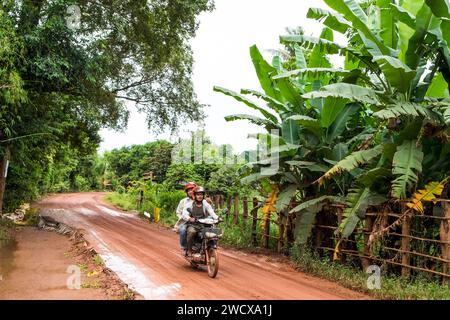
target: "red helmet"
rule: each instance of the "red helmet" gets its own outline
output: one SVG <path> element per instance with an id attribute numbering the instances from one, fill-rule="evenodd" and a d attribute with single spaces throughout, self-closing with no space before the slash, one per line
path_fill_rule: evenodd
<path id="1" fill-rule="evenodd" d="M 195 188 L 198 186 L 193 182 L 189 182 L 184 186 L 184 190 L 187 191 L 189 189 Z"/>

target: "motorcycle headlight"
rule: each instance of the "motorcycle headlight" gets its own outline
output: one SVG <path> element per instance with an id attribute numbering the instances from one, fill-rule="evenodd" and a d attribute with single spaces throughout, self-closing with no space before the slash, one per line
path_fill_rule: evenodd
<path id="1" fill-rule="evenodd" d="M 206 238 L 212 238 L 217 237 L 217 234 L 213 232 L 206 232 L 205 235 Z"/>

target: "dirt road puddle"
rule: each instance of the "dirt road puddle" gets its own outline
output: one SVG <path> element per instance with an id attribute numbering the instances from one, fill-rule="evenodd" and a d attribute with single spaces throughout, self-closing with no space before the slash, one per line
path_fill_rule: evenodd
<path id="1" fill-rule="evenodd" d="M 14 268 L 14 251 L 16 250 L 17 246 L 17 242 L 15 241 L 10 240 L 6 241 L 4 240 L 0 240 L 0 281 L 4 281 L 7 276 Z"/>

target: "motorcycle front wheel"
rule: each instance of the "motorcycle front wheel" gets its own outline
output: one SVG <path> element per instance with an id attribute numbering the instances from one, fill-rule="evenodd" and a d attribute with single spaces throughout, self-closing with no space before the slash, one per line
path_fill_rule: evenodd
<path id="1" fill-rule="evenodd" d="M 215 278 L 218 272 L 219 266 L 219 259 L 217 250 L 213 248 L 209 248 L 207 251 L 207 261 L 208 273 L 209 277 L 214 278 Z"/>

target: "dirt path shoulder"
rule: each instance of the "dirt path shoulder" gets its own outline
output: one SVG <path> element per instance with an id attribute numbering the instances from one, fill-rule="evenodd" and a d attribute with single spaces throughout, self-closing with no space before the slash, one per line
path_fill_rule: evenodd
<path id="1" fill-rule="evenodd" d="M 126 288 L 117 276 L 103 266 L 102 262 L 78 233 L 70 237 L 50 231 L 41 230 L 34 227 L 20 227 L 14 233 L 15 241 L 0 249 L 0 299 L 22 299 L 45 300 L 49 299 L 78 300 L 87 299 L 91 300 L 120 299 L 129 299 L 134 298 L 133 293 Z M 73 288 L 69 289 L 68 285 Z"/>

